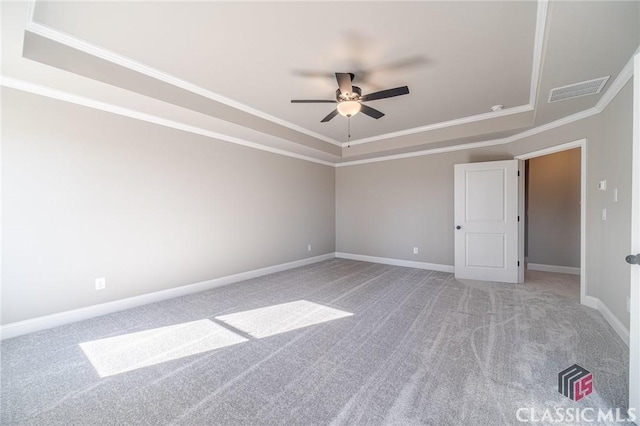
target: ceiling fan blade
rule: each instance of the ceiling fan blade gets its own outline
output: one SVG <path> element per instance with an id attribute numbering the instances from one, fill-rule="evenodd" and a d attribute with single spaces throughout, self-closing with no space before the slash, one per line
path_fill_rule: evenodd
<path id="1" fill-rule="evenodd" d="M 385 114 L 375 109 L 363 104 L 361 104 L 361 108 L 360 112 L 361 112 L 375 119 L 378 119 L 384 116 Z"/>
<path id="2" fill-rule="evenodd" d="M 335 73 L 336 77 L 341 93 L 345 95 L 349 94 L 353 91 L 351 82 L 355 75 L 348 73 Z"/>
<path id="3" fill-rule="evenodd" d="M 404 86 L 395 88 L 384 90 L 377 92 L 372 93 L 365 95 L 360 98 L 361 101 L 369 101 L 393 97 L 408 94 L 409 90 L 407 86 Z"/>
<path id="4" fill-rule="evenodd" d="M 335 78 L 334 73 L 330 72 L 315 71 L 309 70 L 293 70 L 292 72 L 293 74 L 301 77 L 312 78 Z"/>
<path id="5" fill-rule="evenodd" d="M 291 103 L 336 103 L 336 101 L 334 100 L 291 100 Z"/>
<path id="6" fill-rule="evenodd" d="M 319 121 L 322 123 L 325 123 L 330 120 L 337 115 L 338 115 L 338 111 L 339 110 L 335 109 L 329 113 L 326 117 Z"/>
<path id="7" fill-rule="evenodd" d="M 338 115 L 338 111 L 339 110 L 335 109 L 333 111 L 320 121 L 323 122 L 327 122 L 329 121 L 337 115 Z"/>

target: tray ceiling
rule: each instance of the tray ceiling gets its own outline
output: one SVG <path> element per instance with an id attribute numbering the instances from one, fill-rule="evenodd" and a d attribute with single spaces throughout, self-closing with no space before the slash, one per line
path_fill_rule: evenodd
<path id="1" fill-rule="evenodd" d="M 638 19 L 640 15 L 638 2 L 536 2 L 532 1 L 410 2 L 52 2 L 32 2 L 32 18 L 26 22 L 23 57 L 184 109 L 224 123 L 225 132 L 234 133 L 229 127 L 235 126 L 301 146 L 305 150 L 336 158 L 365 158 L 370 155 L 407 151 L 486 138 L 495 135 L 509 135 L 593 107 L 602 94 L 551 104 L 546 103 L 551 88 L 609 75 L 614 80 L 640 42 Z M 351 149 L 342 149 L 347 139 L 347 120 L 340 116 L 325 124 L 319 121 L 335 107 L 331 104 L 291 104 L 290 99 L 334 99 L 337 86 L 333 72 L 351 72 L 364 93 L 405 85 L 411 90 L 408 95 L 367 103 L 387 115 L 377 121 L 360 113 L 351 119 Z M 492 112 L 492 105 L 505 105 L 502 111 Z"/>

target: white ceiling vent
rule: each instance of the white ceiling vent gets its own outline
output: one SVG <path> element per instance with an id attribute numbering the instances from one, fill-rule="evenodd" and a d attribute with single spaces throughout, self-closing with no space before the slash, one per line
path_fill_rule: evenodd
<path id="1" fill-rule="evenodd" d="M 600 93 L 600 92 L 607 82 L 610 76 L 604 77 L 560 87 L 551 89 L 548 102 L 550 103 L 558 101 L 570 99 L 578 97 Z"/>

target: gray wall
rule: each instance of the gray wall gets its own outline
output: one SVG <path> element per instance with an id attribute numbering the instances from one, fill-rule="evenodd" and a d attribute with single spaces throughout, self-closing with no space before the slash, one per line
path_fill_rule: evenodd
<path id="1" fill-rule="evenodd" d="M 260 151 L 62 102 L 2 88 L 2 324 L 193 283 L 335 251 L 335 168 Z M 94 290 L 94 279 L 106 276 L 106 290 Z"/>
<path id="2" fill-rule="evenodd" d="M 629 249 L 631 168 L 630 157 L 632 142 L 632 88 L 629 82 L 603 113 L 584 119 L 501 146 L 343 167 L 336 169 L 336 248 L 338 252 L 449 265 L 454 264 L 453 209 L 453 164 L 460 163 L 509 159 L 515 156 L 586 138 L 587 142 L 587 188 L 586 293 L 603 301 L 620 322 L 628 328 L 629 316 L 626 310 L 626 297 L 629 293 L 629 268 L 624 263 L 624 252 Z M 618 187 L 620 201 L 611 207 L 611 190 L 604 193 L 597 189 L 598 180 L 608 179 L 609 188 Z M 601 221 L 601 209 L 610 205 L 609 220 Z M 419 255 L 413 255 L 411 250 L 415 245 L 421 249 Z"/>
<path id="3" fill-rule="evenodd" d="M 623 259 L 630 253 L 631 243 L 631 213 L 632 155 L 633 97 L 632 82 L 629 82 L 623 90 L 602 114 L 603 128 L 601 148 L 599 154 L 602 165 L 598 179 L 607 179 L 607 191 L 593 191 L 601 207 L 607 209 L 607 221 L 601 221 L 602 227 L 600 270 L 600 284 L 598 297 L 621 321 L 629 329 L 630 316 L 626 309 L 626 300 L 630 293 L 630 265 Z M 618 201 L 614 202 L 613 189 L 618 189 Z"/>
<path id="4" fill-rule="evenodd" d="M 530 159 L 528 163 L 527 184 L 527 253 L 529 263 L 574 267 L 580 267 L 580 172 L 581 154 L 580 149 L 573 149 Z"/>
<path id="5" fill-rule="evenodd" d="M 504 147 L 477 149 L 336 168 L 336 215 L 337 229 L 336 250 L 340 252 L 448 265 L 454 265 L 454 225 L 453 221 L 454 205 L 454 164 L 507 159 L 512 158 Z M 413 255 L 413 247 L 419 247 L 419 254 Z"/>
<path id="6" fill-rule="evenodd" d="M 630 323 L 625 301 L 629 291 L 629 268 L 623 260 L 629 245 L 632 121 L 632 90 L 630 82 L 603 113 L 517 141 L 508 145 L 345 167 L 333 168 L 258 151 L 3 88 L 2 179 L 3 277 L 2 324 L 192 283 L 334 251 L 449 265 L 453 265 L 453 164 L 499 160 L 583 138 L 587 138 L 587 295 L 599 298 L 626 327 Z M 107 290 L 94 291 L 94 278 L 107 277 Z M 597 181 L 607 178 L 609 191 L 597 191 Z M 608 207 L 609 221 L 600 220 L 601 208 Z M 618 188 L 619 202 L 612 203 L 613 189 Z M 314 245 L 310 254 L 305 251 L 307 243 Z M 421 248 L 418 256 L 411 253 L 415 246 Z"/>

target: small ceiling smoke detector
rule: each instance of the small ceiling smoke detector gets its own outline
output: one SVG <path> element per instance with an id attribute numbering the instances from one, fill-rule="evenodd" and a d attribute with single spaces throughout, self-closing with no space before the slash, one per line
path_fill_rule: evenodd
<path id="1" fill-rule="evenodd" d="M 503 110 L 504 106 L 505 105 L 499 104 L 491 107 L 491 109 L 494 113 L 495 112 Z"/>
<path id="2" fill-rule="evenodd" d="M 600 78 L 555 88 L 550 90 L 549 98 L 548 102 L 550 103 L 562 100 L 572 99 L 578 97 L 600 93 L 600 92 L 607 82 L 610 76 L 606 76 Z"/>

